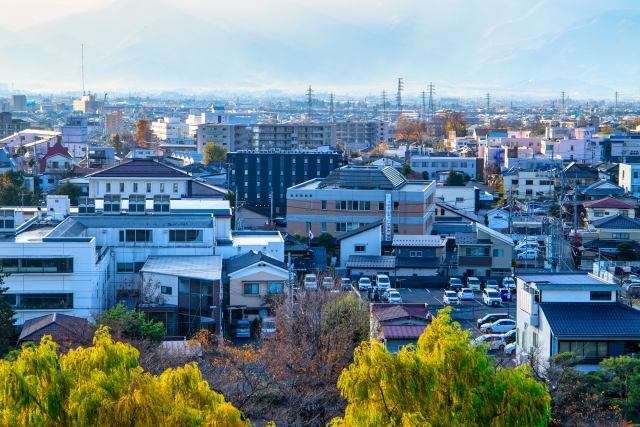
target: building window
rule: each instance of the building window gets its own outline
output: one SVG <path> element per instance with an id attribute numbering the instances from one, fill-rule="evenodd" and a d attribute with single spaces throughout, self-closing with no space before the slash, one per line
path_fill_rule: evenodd
<path id="1" fill-rule="evenodd" d="M 448 167 L 448 162 L 441 162 L 441 167 Z"/>
<path id="2" fill-rule="evenodd" d="M 151 183 L 146 183 L 146 191 L 147 193 L 151 193 L 152 189 L 151 188 Z"/>
<path id="3" fill-rule="evenodd" d="M 633 178 L 636 179 L 638 178 L 638 171 L 633 171 Z"/>
<path id="4" fill-rule="evenodd" d="M 366 246 L 364 245 L 355 245 L 354 251 L 357 252 L 363 253 L 366 252 Z"/>
<path id="5" fill-rule="evenodd" d="M 380 211 L 384 211 L 385 209 L 385 203 L 383 202 L 378 202 L 378 210 Z"/>
<path id="6" fill-rule="evenodd" d="M 270 294 L 283 294 L 284 292 L 284 284 L 282 283 L 269 283 L 268 288 L 269 295 Z"/>
<path id="7" fill-rule="evenodd" d="M 399 233 L 399 225 L 397 224 L 393 224 L 393 232 L 395 233 Z"/>
<path id="8" fill-rule="evenodd" d="M 172 287 L 168 286 L 161 286 L 161 293 L 164 294 L 168 295 L 172 295 Z"/>
<path id="9" fill-rule="evenodd" d="M 322 200 L 321 203 L 321 209 L 323 210 L 327 210 L 327 205 L 326 200 Z"/>
<path id="10" fill-rule="evenodd" d="M 203 242 L 203 230 L 169 230 L 169 242 Z"/>
<path id="11" fill-rule="evenodd" d="M 0 263 L 3 273 L 73 273 L 73 258 L 5 258 L 0 260 Z"/>
<path id="12" fill-rule="evenodd" d="M 244 283 L 244 295 L 259 295 L 259 283 Z"/>
<path id="13" fill-rule="evenodd" d="M 535 347 L 533 348 L 537 348 L 538 344 L 538 334 L 534 332 L 532 334 L 532 345 Z"/>
<path id="14" fill-rule="evenodd" d="M 511 181 L 512 185 L 517 185 L 519 184 L 519 180 L 517 179 L 512 179 Z"/>
<path id="15" fill-rule="evenodd" d="M 306 231 L 308 234 L 311 230 L 311 222 L 306 222 Z"/>
<path id="16" fill-rule="evenodd" d="M 611 291 L 591 291 L 590 294 L 590 300 L 593 301 L 611 301 Z"/>
<path id="17" fill-rule="evenodd" d="M 119 242 L 152 242 L 152 230 L 119 230 Z"/>
<path id="18" fill-rule="evenodd" d="M 500 249 L 493 249 L 493 256 L 496 257 L 503 257 L 504 255 L 504 250 Z"/>
<path id="19" fill-rule="evenodd" d="M 465 200 L 464 198 L 460 197 L 456 197 L 456 202 L 464 202 Z"/>
<path id="20" fill-rule="evenodd" d="M 422 251 L 410 251 L 410 257 L 422 257 Z"/>
<path id="21" fill-rule="evenodd" d="M 138 273 L 143 267 L 145 263 L 146 262 L 129 262 L 127 263 L 117 263 L 116 266 L 116 271 L 119 273 Z"/>
<path id="22" fill-rule="evenodd" d="M 612 238 L 615 239 L 629 239 L 629 233 L 612 233 Z"/>
<path id="23" fill-rule="evenodd" d="M 394 211 L 398 211 L 399 209 L 399 202 L 393 202 L 393 209 Z"/>
<path id="24" fill-rule="evenodd" d="M 533 185 L 533 180 L 526 180 L 525 183 L 525 185 Z"/>
<path id="25" fill-rule="evenodd" d="M 529 189 L 528 188 L 525 192 L 525 195 L 528 196 L 532 196 L 533 190 Z"/>
<path id="26" fill-rule="evenodd" d="M 326 222 L 322 222 L 321 225 L 321 232 L 323 233 L 327 231 L 327 227 Z"/>
<path id="27" fill-rule="evenodd" d="M 608 342 L 602 341 L 558 341 L 558 353 L 562 353 L 571 352 L 580 357 L 587 359 L 603 359 L 608 357 Z"/>
<path id="28" fill-rule="evenodd" d="M 73 293 L 58 293 L 54 294 L 48 293 L 29 293 L 27 294 L 4 294 L 4 299 L 16 309 L 42 310 L 43 309 L 73 309 Z"/>
<path id="29" fill-rule="evenodd" d="M 138 183 L 133 183 L 133 193 L 137 193 L 138 191 Z"/>
<path id="30" fill-rule="evenodd" d="M 164 183 L 160 183 L 160 193 L 164 193 L 165 190 Z"/>
<path id="31" fill-rule="evenodd" d="M 604 212 L 602 211 L 594 211 L 594 217 L 602 217 L 604 216 Z"/>
<path id="32" fill-rule="evenodd" d="M 125 189 L 125 185 L 124 183 L 120 183 L 119 185 L 119 189 L 120 193 L 124 193 Z"/>
<path id="33" fill-rule="evenodd" d="M 178 193 L 178 183 L 173 183 L 173 193 Z"/>
<path id="34" fill-rule="evenodd" d="M 306 201 L 306 210 L 312 210 L 312 201 Z"/>

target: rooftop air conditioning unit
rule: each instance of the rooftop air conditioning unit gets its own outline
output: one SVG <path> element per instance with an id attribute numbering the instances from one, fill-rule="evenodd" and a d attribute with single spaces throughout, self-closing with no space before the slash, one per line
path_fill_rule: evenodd
<path id="1" fill-rule="evenodd" d="M 154 195 L 153 207 L 153 211 L 154 215 L 168 215 L 170 212 L 170 195 Z"/>
<path id="2" fill-rule="evenodd" d="M 145 215 L 146 211 L 146 196 L 143 194 L 129 194 L 129 215 Z"/>
<path id="3" fill-rule="evenodd" d="M 121 194 L 105 194 L 103 201 L 103 215 L 117 215 L 121 214 Z"/>
<path id="4" fill-rule="evenodd" d="M 96 214 L 95 198 L 83 197 L 79 197 L 78 202 L 78 213 L 81 214 Z"/>

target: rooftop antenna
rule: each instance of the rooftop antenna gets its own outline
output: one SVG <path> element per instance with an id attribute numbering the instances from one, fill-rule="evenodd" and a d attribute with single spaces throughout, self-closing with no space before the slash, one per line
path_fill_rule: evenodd
<path id="1" fill-rule="evenodd" d="M 333 93 L 330 93 L 330 121 L 333 122 L 334 116 L 333 118 L 334 112 L 334 103 L 335 97 Z"/>
<path id="2" fill-rule="evenodd" d="M 386 112 L 387 98 L 387 94 L 385 90 L 383 90 L 381 95 L 382 107 L 382 119 L 385 120 L 386 120 L 387 117 Z"/>
<path id="3" fill-rule="evenodd" d="M 397 104 L 397 108 L 401 113 L 402 107 L 402 92 L 404 88 L 403 81 L 402 83 L 402 78 L 398 78 L 398 89 L 396 97 Z"/>
<path id="4" fill-rule="evenodd" d="M 84 44 L 81 44 L 81 54 L 82 72 L 82 90 L 83 96 L 85 96 L 85 92 L 84 75 Z"/>
<path id="5" fill-rule="evenodd" d="M 307 121 L 311 121 L 312 119 L 312 103 L 313 99 L 312 94 L 313 96 L 313 91 L 310 84 L 306 94 L 307 95 L 308 109 Z"/>

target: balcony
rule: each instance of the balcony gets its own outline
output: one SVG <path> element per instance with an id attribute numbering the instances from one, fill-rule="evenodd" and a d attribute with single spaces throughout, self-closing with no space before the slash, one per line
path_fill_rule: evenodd
<path id="1" fill-rule="evenodd" d="M 458 265 L 461 266 L 485 267 L 491 267 L 492 263 L 492 256 L 458 256 Z"/>

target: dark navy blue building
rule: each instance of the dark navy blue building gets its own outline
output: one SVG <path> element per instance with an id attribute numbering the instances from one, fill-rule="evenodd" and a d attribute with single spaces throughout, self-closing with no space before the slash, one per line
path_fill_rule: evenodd
<path id="1" fill-rule="evenodd" d="M 286 211 L 286 190 L 290 187 L 317 178 L 326 178 L 331 171 L 347 164 L 346 157 L 339 153 L 333 152 L 303 151 L 281 151 L 276 150 L 243 150 L 227 154 L 227 160 L 231 165 L 230 190 L 236 192 L 239 201 L 267 210 L 271 207 L 269 195 L 273 194 L 273 202 L 274 215 L 283 215 Z"/>

